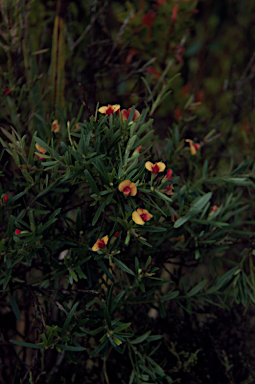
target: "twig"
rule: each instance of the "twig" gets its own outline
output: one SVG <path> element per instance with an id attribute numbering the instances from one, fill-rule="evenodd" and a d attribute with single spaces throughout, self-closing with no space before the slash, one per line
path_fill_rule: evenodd
<path id="1" fill-rule="evenodd" d="M 123 34 L 128 23 L 131 17 L 133 16 L 134 10 L 132 9 L 130 13 L 129 13 L 127 17 L 124 21 L 119 31 L 116 39 L 108 56 L 105 61 L 105 65 L 107 65 L 109 62 L 114 51 L 119 43 L 120 39 Z"/>
<path id="2" fill-rule="evenodd" d="M 90 116 L 93 115 L 90 109 L 90 108 L 87 103 L 84 89 L 81 83 L 78 83 L 79 86 L 82 92 L 82 97 L 83 103 L 85 106 Z"/>
<path id="3" fill-rule="evenodd" d="M 28 284 L 28 289 L 29 289 L 36 302 L 37 306 L 37 310 L 39 310 L 40 315 L 42 323 L 45 329 L 46 329 L 46 325 L 43 315 L 43 311 L 40 304 L 38 299 L 37 297 L 30 286 Z"/>
<path id="4" fill-rule="evenodd" d="M 104 357 L 103 362 L 103 370 L 105 378 L 107 384 L 110 384 L 106 368 L 106 362 L 110 354 L 113 347 L 111 346 L 108 351 L 106 356 Z"/>

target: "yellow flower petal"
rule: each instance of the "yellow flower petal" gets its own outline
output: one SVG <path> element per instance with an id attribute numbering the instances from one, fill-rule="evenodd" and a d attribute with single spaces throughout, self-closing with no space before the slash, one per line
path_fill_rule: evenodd
<path id="1" fill-rule="evenodd" d="M 124 180 L 124 181 L 120 183 L 118 188 L 120 192 L 123 192 L 124 188 L 127 188 L 125 187 L 130 186 L 131 182 L 130 180 Z"/>
<path id="2" fill-rule="evenodd" d="M 193 140 L 188 139 L 184 140 L 189 143 L 190 147 L 191 156 L 192 155 L 196 155 L 197 151 L 197 149 L 199 149 L 201 147 L 200 144 L 196 144 L 196 146 L 193 141 Z"/>
<path id="3" fill-rule="evenodd" d="M 39 153 L 44 154 L 48 151 L 45 149 L 37 143 L 36 142 L 35 146 Z"/>
<path id="4" fill-rule="evenodd" d="M 159 168 L 159 172 L 163 172 L 165 170 L 166 166 L 164 163 L 160 162 L 157 162 L 159 163 L 155 163 L 157 164 Z"/>
<path id="5" fill-rule="evenodd" d="M 103 106 L 99 108 L 98 111 L 103 114 L 105 114 L 107 109 L 109 108 L 105 106 Z"/>
<path id="6" fill-rule="evenodd" d="M 96 243 L 93 245 L 92 250 L 93 251 L 95 252 L 103 248 L 104 247 L 100 247 L 99 244 L 103 241 L 105 245 L 106 246 L 108 242 L 108 238 L 109 240 L 108 236 L 106 236 L 101 239 L 97 239 Z"/>
<path id="7" fill-rule="evenodd" d="M 119 110 L 120 109 L 120 105 L 116 104 L 111 106 L 114 111 L 115 112 Z"/>
<path id="8" fill-rule="evenodd" d="M 137 193 L 137 188 L 135 184 L 135 183 L 132 182 L 130 185 L 131 191 L 130 195 L 133 196 L 135 196 Z"/>
<path id="9" fill-rule="evenodd" d="M 51 131 L 53 131 L 55 133 L 59 132 L 60 128 L 60 125 L 58 124 L 58 120 L 54 120 L 51 125 Z"/>
<path id="10" fill-rule="evenodd" d="M 142 219 L 138 212 L 137 211 L 133 211 L 132 215 L 132 219 L 136 224 L 140 225 L 144 225 L 145 223 Z"/>
<path id="11" fill-rule="evenodd" d="M 122 191 L 125 195 L 130 196 L 128 195 L 135 196 L 137 193 L 137 188 L 135 184 L 129 180 L 124 180 L 124 181 L 120 183 L 118 188 L 121 193 Z M 125 189 L 130 189 L 126 191 L 125 190 Z"/>
<path id="12" fill-rule="evenodd" d="M 105 245 L 107 245 L 109 238 L 107 234 L 106 236 L 101 239 L 102 240 L 104 241 Z"/>
<path id="13" fill-rule="evenodd" d="M 148 171 L 152 171 L 153 163 L 152 163 L 148 161 L 145 163 L 145 167 Z"/>

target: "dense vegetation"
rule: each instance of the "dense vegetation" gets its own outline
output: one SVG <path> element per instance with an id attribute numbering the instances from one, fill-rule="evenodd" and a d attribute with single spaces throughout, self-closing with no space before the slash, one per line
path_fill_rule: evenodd
<path id="1" fill-rule="evenodd" d="M 0 195 L 1 229 L 0 248 L 0 382 L 8 383 L 191 383 L 247 384 L 255 381 L 253 332 L 255 294 L 254 257 L 254 212 L 255 164 L 252 156 L 255 143 L 253 131 L 254 111 L 254 27 L 255 3 L 250 1 L 240 4 L 230 0 L 205 2 L 193 0 L 82 1 L 2 0 L 0 7 L 0 36 L 1 82 L 0 105 L 1 141 Z"/>

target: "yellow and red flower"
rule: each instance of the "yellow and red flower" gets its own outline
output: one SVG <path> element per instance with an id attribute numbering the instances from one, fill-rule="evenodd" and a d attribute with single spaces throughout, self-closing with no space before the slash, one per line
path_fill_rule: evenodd
<path id="1" fill-rule="evenodd" d="M 130 108 L 127 110 L 125 109 L 121 110 L 121 113 L 123 121 L 128 120 L 130 113 L 132 108 Z M 132 121 L 134 121 L 140 116 L 140 112 L 139 111 L 135 109 L 134 115 Z"/>
<path id="2" fill-rule="evenodd" d="M 200 144 L 196 143 L 195 143 L 191 140 L 189 139 L 184 140 L 189 143 L 190 147 L 191 156 L 192 155 L 196 155 L 197 151 L 201 146 Z"/>
<path id="3" fill-rule="evenodd" d="M 154 164 L 148 161 L 145 163 L 145 167 L 148 171 L 152 172 L 152 173 L 155 177 L 159 172 L 163 172 L 165 170 L 166 166 L 164 163 L 160 162 Z"/>
<path id="4" fill-rule="evenodd" d="M 132 219 L 135 223 L 139 225 L 143 225 L 153 217 L 153 215 L 148 212 L 148 210 L 140 208 L 139 208 L 135 211 L 133 211 L 132 215 Z"/>
<path id="5" fill-rule="evenodd" d="M 108 236 L 103 237 L 102 239 L 98 239 L 94 245 L 93 244 L 92 251 L 94 251 L 95 252 L 101 249 L 104 249 L 106 246 L 108 242 Z"/>
<path id="6" fill-rule="evenodd" d="M 122 192 L 127 196 L 132 195 L 130 196 L 135 196 L 137 193 L 137 188 L 135 184 L 129 180 L 124 180 L 124 181 L 120 183 L 118 188 L 120 192 Z"/>
<path id="7" fill-rule="evenodd" d="M 107 114 L 109 116 L 114 113 L 117 112 L 119 112 L 120 108 L 120 105 L 117 104 L 113 105 L 108 104 L 108 106 L 103 106 L 98 109 L 99 112 L 103 114 Z"/>
<path id="8" fill-rule="evenodd" d="M 37 143 L 36 142 L 35 146 L 37 150 L 39 153 L 44 155 L 47 151 L 47 150 L 42 147 Z M 39 157 L 39 156 L 37 157 L 41 160 L 44 160 L 44 157 Z"/>
<path id="9" fill-rule="evenodd" d="M 58 124 L 58 120 L 54 120 L 51 125 L 51 131 L 55 132 L 53 133 L 58 133 L 60 129 L 60 125 Z"/>

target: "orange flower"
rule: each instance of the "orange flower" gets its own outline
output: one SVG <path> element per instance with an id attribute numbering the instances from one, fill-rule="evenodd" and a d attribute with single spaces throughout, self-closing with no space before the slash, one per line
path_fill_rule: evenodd
<path id="1" fill-rule="evenodd" d="M 189 139 L 184 140 L 189 143 L 190 147 L 191 156 L 192 155 L 196 155 L 197 151 L 201 146 L 200 144 L 196 143 L 195 143 L 191 140 Z"/>
<path id="2" fill-rule="evenodd" d="M 118 188 L 120 192 L 122 192 L 127 196 L 132 195 L 130 196 L 135 196 L 137 193 L 137 188 L 135 184 L 129 180 L 124 180 L 124 181 L 120 183 Z"/>
<path id="3" fill-rule="evenodd" d="M 58 120 L 54 120 L 51 125 L 51 131 L 55 132 L 53 133 L 58 133 L 60 129 L 60 125 L 58 124 Z"/>
<path id="4" fill-rule="evenodd" d="M 114 113 L 119 111 L 120 107 L 120 105 L 116 104 L 118 105 L 109 105 L 108 103 L 108 106 L 104 106 L 100 107 L 98 111 L 103 114 L 107 114 L 109 116 Z"/>
<path id="5" fill-rule="evenodd" d="M 37 143 L 36 142 L 35 146 L 37 150 L 40 154 L 44 154 L 48 151 L 42 147 Z M 39 157 L 40 160 L 44 160 L 44 158 L 43 157 Z"/>
<path id="6" fill-rule="evenodd" d="M 132 219 L 136 224 L 140 225 L 144 225 L 146 221 L 148 221 L 153 217 L 146 209 L 142 209 L 140 208 L 135 211 L 133 211 L 132 215 Z"/>
<path id="7" fill-rule="evenodd" d="M 95 252 L 101 249 L 105 248 L 108 242 L 108 236 L 103 237 L 102 239 L 98 239 L 94 245 L 93 244 L 92 250 Z"/>
<path id="8" fill-rule="evenodd" d="M 145 164 L 145 168 L 149 171 L 151 171 L 154 176 L 158 174 L 159 172 L 163 172 L 164 171 L 166 167 L 164 163 L 160 162 L 154 164 L 148 161 Z"/>
<path id="9" fill-rule="evenodd" d="M 125 109 L 121 110 L 121 113 L 123 121 L 128 120 L 130 113 L 132 108 L 130 108 L 127 110 Z M 135 109 L 134 115 L 132 121 L 134 121 L 140 116 L 140 112 L 139 111 Z"/>

